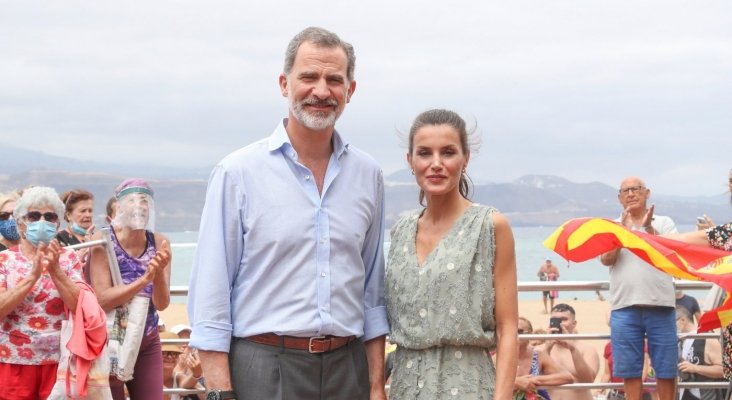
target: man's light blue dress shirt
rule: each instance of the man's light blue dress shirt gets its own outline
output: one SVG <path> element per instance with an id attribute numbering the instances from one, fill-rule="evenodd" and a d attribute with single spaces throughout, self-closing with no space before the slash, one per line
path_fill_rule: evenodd
<path id="1" fill-rule="evenodd" d="M 383 176 L 376 162 L 368 155 L 344 143 L 337 131 L 333 136 L 333 151 L 327 169 L 321 196 L 309 169 L 300 164 L 286 132 L 284 119 L 270 136 L 228 155 L 214 168 L 209 180 L 189 289 L 188 310 L 193 329 L 190 344 L 197 349 L 228 352 L 232 336 L 245 337 L 270 332 L 278 334 L 308 337 L 324 335 L 359 336 L 365 341 L 389 333 L 384 300 L 384 258 L 383 253 L 384 209 Z"/>

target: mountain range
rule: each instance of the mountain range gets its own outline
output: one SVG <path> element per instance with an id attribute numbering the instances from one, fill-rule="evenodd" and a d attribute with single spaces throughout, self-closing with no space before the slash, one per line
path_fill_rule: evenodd
<path id="1" fill-rule="evenodd" d="M 197 230 L 204 201 L 209 168 L 187 169 L 84 162 L 69 158 L 49 156 L 38 152 L 17 149 L 9 152 L 0 160 L 0 192 L 32 185 L 52 186 L 60 193 L 75 188 L 83 188 L 95 194 L 95 220 L 98 226 L 104 219 L 104 207 L 114 188 L 126 177 L 140 176 L 149 180 L 155 191 L 156 229 L 169 232 Z M 494 206 L 507 216 L 514 226 L 557 226 L 571 218 L 591 216 L 595 217 L 616 218 L 620 212 L 617 196 L 617 189 L 601 182 L 578 183 L 556 176 L 542 175 L 527 175 L 511 182 L 499 183 L 476 181 L 471 197 L 473 201 Z M 665 196 L 651 193 L 658 213 L 672 217 L 677 224 L 692 225 L 698 215 L 707 214 L 717 222 L 732 220 L 732 207 L 729 203 L 729 194 L 703 197 Z M 418 207 L 418 189 L 409 170 L 401 170 L 385 176 L 386 226 L 391 226 L 402 213 Z"/>

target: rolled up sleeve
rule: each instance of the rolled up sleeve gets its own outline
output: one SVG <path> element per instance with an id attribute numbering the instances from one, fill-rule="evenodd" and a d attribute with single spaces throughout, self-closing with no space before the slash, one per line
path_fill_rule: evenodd
<path id="1" fill-rule="evenodd" d="M 380 172 L 377 177 L 376 192 L 377 204 L 375 218 L 366 235 L 362 254 L 366 271 L 364 298 L 364 341 L 388 334 L 390 329 L 387 317 L 384 295 L 385 264 L 383 250 L 383 236 L 385 220 L 384 211 L 384 201 L 383 178 Z"/>
<path id="2" fill-rule="evenodd" d="M 201 217 L 198 243 L 194 258 L 189 288 L 188 311 L 192 326 L 190 345 L 200 350 L 228 352 L 230 345 L 233 328 L 231 302 L 231 294 L 237 272 L 240 266 L 243 246 L 243 230 L 240 217 L 244 201 L 238 179 L 220 163 L 214 169 L 209 179 L 204 207 Z"/>

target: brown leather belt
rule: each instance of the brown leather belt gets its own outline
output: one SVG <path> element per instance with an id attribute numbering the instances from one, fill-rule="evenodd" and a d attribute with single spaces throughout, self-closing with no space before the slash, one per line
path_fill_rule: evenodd
<path id="1" fill-rule="evenodd" d="M 289 349 L 306 350 L 314 354 L 332 351 L 342 347 L 355 340 L 355 336 L 342 337 L 334 336 L 304 337 L 286 336 L 282 336 L 272 333 L 266 333 L 243 338 L 243 339 L 256 343 L 273 346 L 282 346 Z"/>

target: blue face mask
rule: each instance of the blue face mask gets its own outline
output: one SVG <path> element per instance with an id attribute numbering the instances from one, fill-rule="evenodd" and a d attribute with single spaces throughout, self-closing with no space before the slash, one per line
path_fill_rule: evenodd
<path id="1" fill-rule="evenodd" d="M 76 223 L 74 222 L 71 227 L 73 233 L 78 234 L 76 235 L 84 236 L 88 234 L 87 230 L 81 227 Z"/>
<path id="2" fill-rule="evenodd" d="M 44 243 L 48 245 L 52 239 L 56 236 L 57 230 L 56 224 L 43 220 L 39 220 L 39 221 L 27 223 L 26 237 L 34 247 L 38 247 L 39 243 Z"/>
<path id="3" fill-rule="evenodd" d="M 15 219 L 9 219 L 7 220 L 0 220 L 0 234 L 8 240 L 11 241 L 16 241 L 20 239 L 20 235 L 17 229 L 17 225 Z"/>

